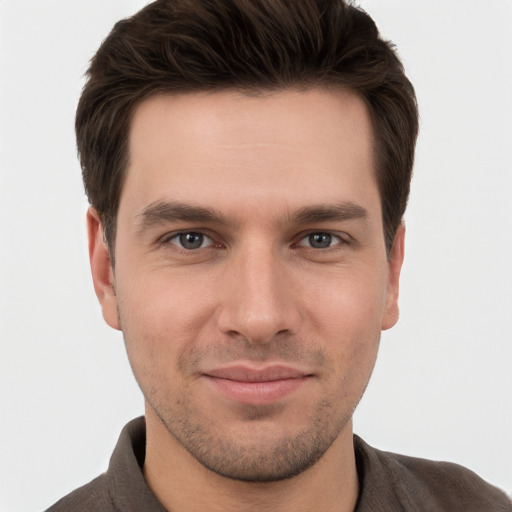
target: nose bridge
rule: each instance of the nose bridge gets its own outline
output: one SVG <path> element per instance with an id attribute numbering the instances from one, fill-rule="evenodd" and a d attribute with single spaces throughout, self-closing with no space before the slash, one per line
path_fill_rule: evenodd
<path id="1" fill-rule="evenodd" d="M 267 242 L 256 240 L 238 250 L 231 261 L 226 280 L 225 296 L 219 317 L 219 327 L 226 333 L 240 335 L 252 343 L 268 343 L 275 335 L 285 332 L 291 332 L 294 327 L 294 321 L 297 314 L 291 293 L 291 289 L 284 263 L 278 252 Z"/>

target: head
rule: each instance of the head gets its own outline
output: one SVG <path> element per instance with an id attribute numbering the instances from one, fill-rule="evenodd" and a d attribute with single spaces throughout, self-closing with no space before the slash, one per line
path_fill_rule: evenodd
<path id="1" fill-rule="evenodd" d="M 381 198 L 385 242 L 389 256 L 396 230 L 402 219 L 408 200 L 418 126 L 418 116 L 414 91 L 391 44 L 381 39 L 373 20 L 363 11 L 341 0 L 306 0 L 299 2 L 284 0 L 213 0 L 207 1 L 157 0 L 132 17 L 117 23 L 92 60 L 85 86 L 77 109 L 76 124 L 77 141 L 86 192 L 90 203 L 99 213 L 108 245 L 114 262 L 117 210 L 130 155 L 129 134 L 132 117 L 138 105 L 151 96 L 164 93 L 175 94 L 203 91 L 232 90 L 255 94 L 291 88 L 311 88 L 348 89 L 360 96 L 367 105 L 372 122 L 376 163 L 375 174 Z"/>
<path id="2" fill-rule="evenodd" d="M 196 461 L 224 477 L 255 482 L 288 478 L 307 470 L 334 446 L 351 446 L 349 421 L 373 370 L 381 332 L 396 323 L 399 273 L 403 255 L 402 216 L 407 199 L 418 122 L 413 91 L 391 46 L 380 39 L 374 24 L 365 13 L 338 0 L 260 0 L 158 1 L 117 25 L 94 57 L 77 115 L 78 142 L 86 187 L 93 208 L 89 214 L 90 252 L 95 287 L 108 325 L 122 330 L 132 368 L 145 397 L 148 438 L 147 465 L 168 451 L 181 460 L 183 472 Z"/>

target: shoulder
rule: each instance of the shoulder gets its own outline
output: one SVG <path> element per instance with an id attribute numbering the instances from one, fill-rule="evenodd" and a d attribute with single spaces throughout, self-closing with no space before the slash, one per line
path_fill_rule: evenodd
<path id="1" fill-rule="evenodd" d="M 416 497 L 422 500 L 430 500 L 438 506 L 437 510 L 443 510 L 471 512 L 512 511 L 512 504 L 504 493 L 481 478 L 470 470 L 457 464 L 446 462 L 432 461 L 400 455 L 387 454 L 387 457 L 396 469 L 396 473 L 405 487 Z"/>
<path id="2" fill-rule="evenodd" d="M 122 431 L 109 463 L 107 472 L 67 495 L 45 512 L 96 512 L 141 511 L 166 512 L 160 504 L 145 481 L 142 469 L 145 456 L 145 423 L 144 418 L 138 418 L 128 423 Z"/>
<path id="3" fill-rule="evenodd" d="M 403 510 L 429 510 L 459 512 L 512 512 L 512 504 L 509 498 L 499 489 L 486 482 L 470 470 L 454 463 L 434 461 L 381 451 L 371 447 L 355 436 L 356 459 L 363 473 L 362 478 L 363 487 L 371 494 L 382 493 L 384 486 L 393 503 L 399 503 Z"/>
<path id="4" fill-rule="evenodd" d="M 90 512 L 91 510 L 98 511 L 112 511 L 116 510 L 112 501 L 109 496 L 108 488 L 105 475 L 101 475 L 85 485 L 75 490 L 61 499 L 45 512 Z"/>

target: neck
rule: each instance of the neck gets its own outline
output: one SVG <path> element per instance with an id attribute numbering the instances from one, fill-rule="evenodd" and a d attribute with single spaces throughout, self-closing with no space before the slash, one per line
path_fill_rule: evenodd
<path id="1" fill-rule="evenodd" d="M 274 482 L 262 483 L 251 483 L 230 479 L 219 475 L 206 468 L 185 450 L 169 433 L 161 421 L 151 411 L 146 410 L 147 443 L 144 476 L 149 486 L 159 501 L 167 510 L 175 512 L 201 512 L 205 510 L 212 512 L 227 512 L 243 510 L 248 512 L 266 510 L 274 512 L 304 512 L 312 510 L 319 512 L 353 512 L 358 497 L 358 484 L 352 434 L 352 425 L 349 421 L 345 428 L 318 462 L 295 477 Z"/>

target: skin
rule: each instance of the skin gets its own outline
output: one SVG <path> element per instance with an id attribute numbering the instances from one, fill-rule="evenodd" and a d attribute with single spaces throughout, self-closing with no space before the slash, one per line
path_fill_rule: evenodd
<path id="1" fill-rule="evenodd" d="M 130 160 L 120 202 L 115 248 L 117 264 L 113 270 L 97 213 L 91 208 L 88 214 L 91 266 L 96 291 L 107 324 L 123 332 L 130 363 L 146 400 L 147 446 L 144 474 L 155 495 L 168 510 L 191 511 L 207 510 L 352 511 L 359 493 L 352 438 L 352 414 L 366 387 L 376 360 L 381 330 L 394 326 L 398 317 L 398 284 L 403 255 L 404 228 L 399 227 L 390 259 L 386 256 L 379 193 L 374 175 L 373 138 L 369 114 L 363 101 L 350 91 L 290 90 L 253 96 L 231 91 L 153 97 L 143 102 L 135 111 L 130 134 Z M 296 373 L 297 380 L 272 376 L 275 367 Z M 235 368 L 234 373 L 218 378 L 215 371 Z"/>

